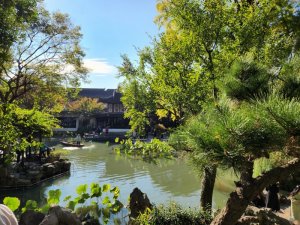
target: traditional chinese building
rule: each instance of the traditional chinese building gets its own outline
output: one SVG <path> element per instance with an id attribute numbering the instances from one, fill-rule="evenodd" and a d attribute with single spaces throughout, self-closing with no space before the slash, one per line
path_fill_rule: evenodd
<path id="1" fill-rule="evenodd" d="M 105 109 L 100 112 L 95 113 L 87 115 L 83 115 L 70 112 L 66 111 L 63 111 L 58 118 L 61 120 L 61 128 L 55 129 L 55 131 L 73 131 L 71 132 L 82 131 L 86 132 L 89 131 L 94 131 L 108 127 L 112 131 L 126 131 L 129 127 L 128 122 L 129 121 L 123 118 L 124 114 L 124 108 L 120 99 L 122 94 L 118 92 L 117 89 L 106 89 L 86 88 L 82 88 L 79 93 L 79 97 L 85 97 L 97 99 L 101 102 L 105 104 Z"/>

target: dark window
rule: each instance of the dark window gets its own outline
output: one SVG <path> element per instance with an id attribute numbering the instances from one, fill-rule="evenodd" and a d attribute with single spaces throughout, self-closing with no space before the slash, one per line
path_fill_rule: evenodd
<path id="1" fill-rule="evenodd" d="M 64 128 L 76 128 L 76 118 L 64 117 L 58 118 L 60 121 L 60 126 Z"/>

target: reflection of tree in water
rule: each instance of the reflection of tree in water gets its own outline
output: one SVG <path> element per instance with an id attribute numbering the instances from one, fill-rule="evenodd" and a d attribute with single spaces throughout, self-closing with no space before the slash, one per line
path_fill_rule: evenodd
<path id="1" fill-rule="evenodd" d="M 148 170 L 154 184 L 156 184 L 166 192 L 170 192 L 175 196 L 187 196 L 191 194 L 200 189 L 200 179 L 196 175 L 192 169 L 192 168 L 187 165 L 183 160 L 177 159 L 179 160 L 161 160 L 158 166 L 152 165 L 154 164 L 149 165 Z"/>
<path id="2" fill-rule="evenodd" d="M 129 179 L 133 178 L 142 174 L 147 174 L 151 177 L 152 181 L 157 187 L 162 189 L 165 192 L 170 193 L 175 196 L 187 196 L 194 192 L 199 190 L 200 186 L 200 180 L 196 176 L 192 170 L 187 166 L 183 160 L 158 160 L 157 164 L 152 163 L 148 163 L 138 159 L 134 159 L 124 156 L 117 155 L 112 159 L 106 159 L 106 175 L 110 177 L 113 176 L 125 176 Z"/>
<path id="3" fill-rule="evenodd" d="M 235 188 L 234 180 L 238 180 L 239 179 L 234 173 L 232 170 L 229 170 L 223 171 L 219 169 L 217 175 L 215 186 L 215 190 L 217 190 L 221 192 L 225 192 L 227 193 L 232 192 Z"/>
<path id="4" fill-rule="evenodd" d="M 71 178 L 65 176 L 55 180 L 49 181 L 28 190 L 18 190 L 6 192 L 1 192 L 1 196 L 15 196 L 21 198 L 23 205 L 29 199 L 35 200 L 39 202 L 45 202 L 45 196 L 49 189 L 61 188 L 63 191 L 67 191 L 68 194 L 73 193 L 77 185 L 85 182 L 86 177 L 91 180 L 98 177 L 104 180 L 115 180 L 128 182 L 139 180 L 138 177 L 148 180 L 154 185 L 155 189 L 153 192 L 166 193 L 178 197 L 188 197 L 200 194 L 200 180 L 189 166 L 182 160 L 158 160 L 157 164 L 145 162 L 141 160 L 115 154 L 108 145 L 97 143 L 87 143 L 88 148 L 79 149 L 71 151 L 67 156 L 72 163 Z M 221 174 L 222 179 L 217 179 L 216 189 L 214 195 L 214 202 L 216 206 L 223 206 L 224 202 L 228 195 L 227 175 Z M 73 178 L 75 172 L 75 177 Z"/>
<path id="5" fill-rule="evenodd" d="M 118 179 L 126 179 L 130 180 L 140 176 L 144 176 L 146 174 L 150 176 L 153 183 L 159 188 L 168 193 L 170 193 L 176 196 L 186 196 L 200 189 L 200 181 L 189 167 L 181 160 L 158 160 L 158 164 L 148 163 L 138 159 L 134 159 L 123 155 L 118 155 L 109 149 L 105 144 L 93 143 L 94 147 L 90 149 L 84 149 L 73 151 L 70 155 L 70 160 L 74 162 L 74 169 L 83 169 L 87 167 L 92 167 L 96 170 L 99 170 L 100 165 L 105 166 L 105 171 L 103 174 L 104 178 L 116 177 Z"/>
<path id="6" fill-rule="evenodd" d="M 121 177 L 134 178 L 136 175 L 136 173 L 144 172 L 145 170 L 144 166 L 145 162 L 138 160 L 132 159 L 122 155 L 111 155 L 111 157 L 107 157 L 105 160 L 106 167 L 106 171 L 105 175 L 108 177 L 121 176 Z"/>
<path id="7" fill-rule="evenodd" d="M 214 192 L 213 199 L 213 206 L 215 209 L 219 209 L 224 207 L 229 196 L 229 192 L 230 193 L 235 189 L 234 180 L 235 180 L 239 179 L 237 177 L 232 170 L 222 171 L 219 169 L 217 174 L 217 178 L 215 182 Z"/>

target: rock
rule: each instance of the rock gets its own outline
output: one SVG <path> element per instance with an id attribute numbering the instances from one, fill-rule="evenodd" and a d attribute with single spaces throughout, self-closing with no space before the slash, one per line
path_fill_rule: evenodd
<path id="1" fill-rule="evenodd" d="M 38 176 L 40 173 L 40 171 L 36 170 L 31 170 L 33 171 L 28 171 L 28 175 L 32 177 Z"/>
<path id="2" fill-rule="evenodd" d="M 45 217 L 46 216 L 42 213 L 33 211 L 34 210 L 27 210 L 26 212 L 22 213 L 20 217 L 20 221 L 19 225 L 38 225 L 42 222 Z"/>
<path id="3" fill-rule="evenodd" d="M 71 162 L 67 161 L 65 161 L 62 168 L 63 172 L 70 171 L 71 166 Z"/>
<path id="4" fill-rule="evenodd" d="M 49 177 L 53 176 L 54 175 L 56 170 L 54 165 L 51 164 L 45 167 L 43 165 L 43 171 L 44 177 L 48 178 Z"/>
<path id="5" fill-rule="evenodd" d="M 290 222 L 287 220 L 274 214 L 271 209 L 263 208 L 262 209 L 254 207 L 255 206 L 248 206 L 243 216 L 241 217 L 236 225 L 250 225 L 254 224 L 269 225 L 290 225 Z"/>
<path id="6" fill-rule="evenodd" d="M 60 225 L 58 219 L 56 215 L 52 214 L 46 216 L 45 217 L 41 223 L 38 225 Z M 68 225 L 70 224 L 65 224 Z"/>
<path id="7" fill-rule="evenodd" d="M 15 182 L 16 185 L 19 186 L 24 186 L 31 185 L 31 180 L 25 179 L 23 179 L 19 178 L 21 179 L 16 179 Z"/>
<path id="8" fill-rule="evenodd" d="M 54 165 L 56 169 L 56 173 L 60 173 L 65 172 L 64 169 L 65 162 L 58 161 L 54 161 L 53 164 Z"/>
<path id="9" fill-rule="evenodd" d="M 0 165 L 0 187 L 3 186 L 7 187 L 10 186 L 18 187 L 19 186 L 29 186 L 48 178 L 52 177 L 58 174 L 70 171 L 71 163 L 67 160 L 57 160 L 52 163 L 46 163 L 41 165 L 39 162 L 24 162 L 25 166 L 22 166 L 21 163 L 13 165 L 11 168 L 4 167 Z"/>
<path id="10" fill-rule="evenodd" d="M 90 218 L 82 222 L 82 225 L 100 225 L 99 221 L 98 220 L 93 218 Z"/>
<path id="11" fill-rule="evenodd" d="M 137 188 L 136 187 L 130 195 L 130 200 L 129 204 L 130 212 L 130 217 L 132 218 L 136 218 L 138 217 L 140 213 L 144 213 L 147 208 L 152 209 L 152 205 L 149 200 L 146 194 L 142 192 L 141 191 L 141 190 Z"/>
<path id="12" fill-rule="evenodd" d="M 59 206 L 55 206 L 50 208 L 48 214 L 39 225 L 81 225 L 81 223 L 80 221 L 75 214 L 73 214 L 70 210 L 63 208 L 62 208 Z"/>

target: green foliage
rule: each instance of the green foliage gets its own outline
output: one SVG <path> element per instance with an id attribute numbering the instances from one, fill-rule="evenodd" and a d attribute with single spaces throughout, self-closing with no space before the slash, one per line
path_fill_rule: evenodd
<path id="1" fill-rule="evenodd" d="M 161 141 L 158 139 L 154 138 L 149 142 L 145 142 L 138 140 L 134 141 L 131 139 L 123 140 L 121 141 L 119 146 L 113 149 L 119 154 L 120 153 L 124 153 L 129 156 L 144 159 L 142 160 L 153 162 L 158 158 L 172 158 L 176 155 L 174 150 L 167 142 Z"/>
<path id="2" fill-rule="evenodd" d="M 195 225 L 206 225 L 210 224 L 212 218 L 208 213 L 202 212 L 198 209 L 190 209 L 192 208 L 186 209 L 182 208 L 181 206 L 175 203 L 171 203 L 168 205 L 161 205 L 151 210 L 148 209 L 145 213 L 140 215 L 137 219 L 133 221 L 133 224 L 154 225 L 174 225 L 172 224 L 184 225 L 188 224 Z"/>
<path id="3" fill-rule="evenodd" d="M 37 146 L 40 144 L 35 139 L 52 135 L 52 129 L 58 126 L 58 120 L 52 115 L 62 110 L 69 91 L 65 87 L 66 83 L 69 87 L 78 87 L 79 81 L 84 79 L 87 71 L 83 66 L 82 61 L 84 54 L 79 45 L 79 42 L 81 37 L 80 28 L 73 25 L 67 15 L 60 13 L 55 13 L 51 14 L 45 10 L 40 1 L 34 0 L 17 0 L 15 1 L 5 1 L 0 3 L 1 38 L 0 49 L 0 98 L 1 102 L 0 113 L 0 148 L 4 151 L 5 157 L 5 163 L 9 163 L 13 157 L 16 150 L 23 151 L 30 146 Z"/>
<path id="4" fill-rule="evenodd" d="M 299 141 L 298 118 L 299 66 L 300 15 L 299 11 L 300 7 L 299 1 L 275 0 L 248 1 L 206 0 L 158 0 L 157 7 L 159 14 L 156 20 L 160 26 L 164 26 L 164 33 L 155 40 L 153 46 L 150 66 L 146 78 L 155 100 L 155 112 L 161 117 L 173 117 L 177 121 L 176 125 L 183 124 L 171 142 L 172 146 L 190 151 L 193 160 L 202 170 L 206 166 L 218 166 L 231 167 L 248 175 L 249 180 L 244 185 L 252 184 L 249 174 L 253 162 L 262 158 L 267 158 L 276 153 L 284 153 L 291 157 L 299 157 Z M 186 88 L 192 90 L 192 95 L 186 91 L 183 84 L 187 84 Z M 230 218 L 231 210 L 227 210 L 224 214 Z M 202 85 L 193 85 L 197 78 Z M 198 113 L 190 119 L 186 118 Z M 235 204 L 232 200 L 229 204 Z"/>
<path id="5" fill-rule="evenodd" d="M 286 133 L 290 136 L 298 136 L 300 133 L 300 119 L 298 115 L 299 115 L 300 111 L 300 103 L 298 99 L 296 98 L 289 98 L 287 99 L 275 93 L 268 97 L 269 98 L 264 101 L 260 103 L 260 107 L 261 107 L 271 116 L 273 120 L 275 120 L 278 125 L 284 129 Z"/>
<path id="6" fill-rule="evenodd" d="M 85 75 L 87 71 L 83 66 L 82 60 L 85 55 L 79 45 L 81 37 L 80 28 L 72 24 L 68 15 L 58 12 L 51 14 L 43 7 L 41 1 L 33 0 L 18 0 L 8 3 L 1 3 L 1 32 L 4 36 L 0 45 L 0 99 L 2 103 L 9 104 L 13 103 L 29 109 L 35 108 L 49 112 L 54 113 L 62 111 L 68 92 L 65 87 L 66 83 L 69 87 L 78 87 L 80 81 L 85 79 Z"/>
<path id="7" fill-rule="evenodd" d="M 9 55 L 5 55 L 5 53 L 11 46 L 19 34 L 20 30 L 24 30 L 28 27 L 28 23 L 36 21 L 37 17 L 37 0 L 18 0 L 14 1 L 1 1 L 0 6 L 0 19 L 1 29 L 0 34 L 1 38 L 0 47 L 0 65 L 3 61 Z"/>
<path id="8" fill-rule="evenodd" d="M 61 192 L 58 188 L 57 190 L 51 190 L 48 192 L 47 203 L 50 205 L 56 205 L 58 204 L 60 200 Z"/>
<path id="9" fill-rule="evenodd" d="M 198 168 L 204 168 L 206 164 L 229 167 L 233 167 L 237 170 L 242 170 L 245 164 L 249 159 L 254 160 L 267 157 L 271 154 L 278 152 L 285 152 L 290 156 L 294 156 L 298 154 L 297 145 L 294 137 L 299 136 L 299 100 L 295 98 L 286 98 L 278 92 L 278 85 L 271 84 L 268 80 L 265 70 L 259 70 L 252 62 L 233 65 L 232 70 L 229 74 L 228 82 L 224 82 L 223 86 L 227 96 L 221 99 L 214 105 L 208 105 L 203 108 L 203 112 L 192 118 L 174 134 L 171 137 L 170 143 L 176 148 L 180 147 L 188 150 L 192 152 L 192 160 Z M 237 76 L 241 78 L 245 76 L 254 78 L 236 80 Z M 234 74 L 233 78 L 229 77 Z"/>
<path id="10" fill-rule="evenodd" d="M 271 77 L 268 73 L 266 69 L 261 66 L 257 65 L 256 63 L 251 60 L 243 60 L 245 61 L 235 62 L 232 66 L 229 73 L 225 78 L 223 82 L 222 81 L 224 90 L 228 97 L 240 101 L 244 100 L 257 98 L 261 96 L 265 96 L 269 90 L 269 82 Z"/>
<path id="11" fill-rule="evenodd" d="M 70 152 L 70 151 L 63 149 L 56 149 L 50 152 L 50 156 L 55 157 L 53 158 L 58 157 L 60 158 L 62 156 L 67 156 Z"/>
<path id="12" fill-rule="evenodd" d="M 13 211 L 17 210 L 19 208 L 20 204 L 20 200 L 18 198 L 14 197 L 5 197 L 3 201 L 4 204 Z"/>
<path id="13" fill-rule="evenodd" d="M 134 66 L 126 55 L 122 55 L 123 62 L 122 66 L 118 67 L 121 76 L 125 78 L 120 87 L 120 91 L 122 94 L 121 100 L 124 106 L 125 110 L 124 117 L 130 119 L 130 125 L 132 130 L 136 130 L 140 134 L 145 134 L 145 128 L 150 125 L 149 119 L 155 112 L 155 104 L 152 91 L 149 83 L 150 75 L 146 71 L 146 66 L 144 60 L 145 54 L 142 52 L 140 52 L 140 59 L 141 57 L 140 65 L 137 67 Z"/>
<path id="14" fill-rule="evenodd" d="M 178 123 L 182 123 L 182 121 L 190 115 L 198 113 L 201 109 L 203 102 L 211 98 L 210 85 L 211 82 L 209 77 L 199 65 L 193 44 L 188 35 L 179 35 L 172 32 L 161 34 L 159 40 L 154 41 L 153 52 L 153 60 L 152 73 L 155 75 L 151 77 L 151 87 L 154 92 L 155 101 L 157 105 L 156 113 L 159 118 L 169 117 Z"/>
<path id="15" fill-rule="evenodd" d="M 36 210 L 38 209 L 38 205 L 36 201 L 31 200 L 27 200 L 26 203 L 25 207 L 22 208 L 22 213 L 23 213 L 27 210 Z"/>
<path id="16" fill-rule="evenodd" d="M 253 176 L 254 177 L 256 177 L 262 175 L 262 173 L 266 172 L 276 167 L 284 165 L 287 162 L 285 161 L 292 159 L 286 153 L 282 152 L 274 152 L 269 155 L 269 158 L 260 158 L 254 161 Z"/>
<path id="17" fill-rule="evenodd" d="M 106 225 L 110 220 L 112 215 L 118 214 L 123 207 L 123 205 L 118 199 L 120 192 L 118 187 L 111 188 L 110 184 L 105 184 L 102 186 L 96 183 L 91 183 L 90 187 L 86 184 L 79 185 L 76 189 L 77 196 L 74 198 L 70 196 L 65 197 L 64 202 L 66 202 L 66 207 L 73 211 L 82 218 L 90 216 L 98 220 L 100 217 Z M 25 212 L 27 210 L 33 210 L 42 212 L 46 214 L 51 206 L 59 204 L 61 195 L 61 191 L 59 189 L 55 190 L 49 190 L 47 198 L 47 204 L 43 205 L 42 207 L 38 207 L 36 201 L 28 200 L 24 208 L 22 208 L 22 212 Z M 15 210 L 19 207 L 20 203 L 19 199 L 7 197 L 4 203 Z M 106 195 L 103 194 L 106 192 Z M 89 203 L 89 205 L 85 204 Z"/>
<path id="18" fill-rule="evenodd" d="M 4 151 L 6 160 L 9 160 L 14 157 L 14 153 L 16 150 L 23 151 L 29 146 L 39 146 L 40 144 L 36 139 L 45 136 L 52 136 L 52 129 L 57 126 L 58 120 L 53 116 L 45 112 L 42 112 L 35 109 L 30 110 L 21 108 L 14 104 L 9 104 L 7 105 L 1 105 L 0 110 L 0 148 Z"/>
<path id="19" fill-rule="evenodd" d="M 80 113 L 86 115 L 87 115 L 91 113 L 95 113 L 100 112 L 105 108 L 105 104 L 102 103 L 98 101 L 98 99 L 83 97 L 76 100 L 69 102 L 65 108 L 68 111 Z"/>

